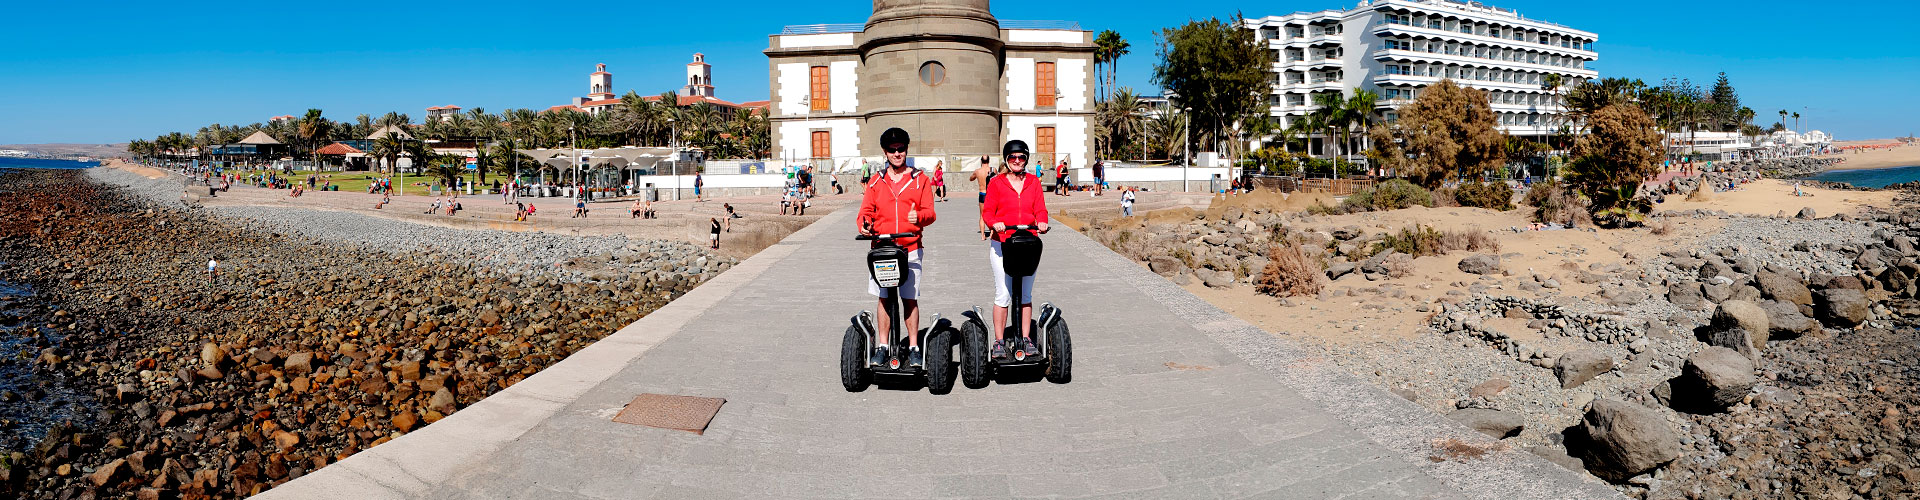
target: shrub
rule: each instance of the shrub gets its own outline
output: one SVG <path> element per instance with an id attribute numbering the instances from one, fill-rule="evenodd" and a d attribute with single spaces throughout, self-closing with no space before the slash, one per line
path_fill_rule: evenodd
<path id="1" fill-rule="evenodd" d="M 1421 225 L 1412 228 L 1404 228 L 1397 233 L 1389 233 L 1379 242 L 1375 253 L 1390 250 L 1416 257 L 1443 254 L 1452 251 L 1498 252 L 1498 242 L 1481 231 L 1438 231 L 1429 226 Z"/>
<path id="2" fill-rule="evenodd" d="M 1459 185 L 1454 193 L 1454 197 L 1461 206 L 1483 208 L 1504 211 L 1515 209 L 1512 200 L 1512 190 L 1503 183 L 1481 182 L 1466 182 Z"/>
<path id="3" fill-rule="evenodd" d="M 1318 294 L 1323 286 L 1320 280 L 1324 273 L 1318 261 L 1307 257 L 1298 243 L 1283 244 L 1277 244 L 1270 247 L 1267 264 L 1255 282 L 1257 292 L 1278 297 L 1283 297 Z"/>
<path id="4" fill-rule="evenodd" d="M 1317 200 L 1313 204 L 1306 208 L 1306 212 L 1311 215 L 1338 215 L 1344 213 L 1342 210 L 1344 203 L 1340 206 L 1329 206 Z"/>
<path id="5" fill-rule="evenodd" d="M 1434 196 L 1431 191 L 1402 179 L 1393 179 L 1378 184 L 1371 188 L 1359 190 L 1349 196 L 1342 202 L 1341 209 L 1348 213 L 1365 211 L 1402 209 L 1415 205 L 1430 207 L 1434 206 Z"/>
<path id="6" fill-rule="evenodd" d="M 1534 183 L 1521 202 L 1534 208 L 1533 221 L 1543 223 L 1555 222 L 1570 225 L 1585 225 L 1591 223 L 1591 219 L 1585 208 L 1587 204 L 1582 198 L 1568 189 L 1566 185 L 1558 182 Z"/>

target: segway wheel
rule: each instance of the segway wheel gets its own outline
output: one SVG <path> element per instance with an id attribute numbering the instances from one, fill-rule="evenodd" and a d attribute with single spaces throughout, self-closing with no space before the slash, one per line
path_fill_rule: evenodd
<path id="1" fill-rule="evenodd" d="M 972 389 L 985 388 L 989 383 L 987 372 L 987 364 L 988 336 L 985 328 L 976 321 L 971 320 L 963 322 L 960 330 L 961 364 L 961 379 L 965 386 Z"/>
<path id="2" fill-rule="evenodd" d="M 861 392 L 868 388 L 871 382 L 871 372 L 866 365 L 868 355 L 865 351 L 864 331 L 855 326 L 849 326 L 844 334 L 842 347 L 840 368 L 843 387 L 850 392 Z"/>
<path id="3" fill-rule="evenodd" d="M 1055 321 L 1046 331 L 1049 362 L 1045 376 L 1048 381 L 1059 384 L 1068 383 L 1071 379 L 1072 354 L 1069 328 L 1063 317 Z"/>
<path id="4" fill-rule="evenodd" d="M 924 344 L 924 365 L 929 389 L 932 394 L 939 395 L 950 393 L 956 380 L 952 363 L 953 341 L 957 333 L 948 328 L 944 329 L 936 328 L 926 338 Z"/>

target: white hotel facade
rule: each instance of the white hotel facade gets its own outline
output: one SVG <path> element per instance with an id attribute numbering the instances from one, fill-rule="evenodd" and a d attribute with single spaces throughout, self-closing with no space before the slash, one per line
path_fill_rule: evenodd
<path id="1" fill-rule="evenodd" d="M 1599 76 L 1587 66 L 1598 58 L 1592 47 L 1597 34 L 1547 22 L 1525 18 L 1510 9 L 1450 0 L 1365 0 L 1352 9 L 1305 12 L 1246 20 L 1246 28 L 1256 30 L 1258 41 L 1273 52 L 1272 81 L 1267 105 L 1283 127 L 1315 110 L 1313 93 L 1342 92 L 1350 96 L 1355 88 L 1374 90 L 1380 97 L 1378 110 L 1388 121 L 1397 118 L 1396 109 L 1411 102 L 1427 86 L 1448 78 L 1465 87 L 1487 91 L 1502 130 L 1514 136 L 1535 137 L 1549 135 L 1564 125 L 1563 112 L 1551 95 L 1558 90 L 1545 86 L 1546 75 L 1558 73 L 1566 84 Z"/>

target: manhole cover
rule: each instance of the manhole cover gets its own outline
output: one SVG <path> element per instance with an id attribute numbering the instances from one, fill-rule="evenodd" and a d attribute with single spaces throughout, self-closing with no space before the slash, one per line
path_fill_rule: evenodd
<path id="1" fill-rule="evenodd" d="M 642 394 L 630 403 L 612 419 L 616 422 L 679 430 L 702 434 L 725 400 L 720 398 L 713 398 L 652 394 Z"/>

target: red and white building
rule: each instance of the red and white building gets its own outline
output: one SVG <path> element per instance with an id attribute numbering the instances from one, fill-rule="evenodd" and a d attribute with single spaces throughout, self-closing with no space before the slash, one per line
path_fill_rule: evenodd
<path id="1" fill-rule="evenodd" d="M 443 121 L 450 120 L 452 116 L 460 114 L 463 108 L 455 105 L 446 105 L 426 108 L 427 115 L 426 120 L 439 120 Z"/>
<path id="2" fill-rule="evenodd" d="M 706 103 L 729 111 L 739 109 L 753 109 L 764 110 L 769 102 L 765 100 L 736 103 L 714 97 L 715 89 L 711 79 L 711 66 L 704 61 L 704 54 L 696 53 L 693 61 L 687 65 L 687 84 L 678 91 L 676 106 L 690 106 L 697 103 Z M 550 107 L 547 111 L 570 110 L 596 114 L 608 110 L 621 103 L 620 98 L 612 92 L 612 77 L 604 64 L 596 64 L 596 71 L 589 75 L 589 92 L 586 96 L 573 98 L 571 104 Z M 646 95 L 641 98 L 647 101 L 658 101 L 659 95 Z"/>

